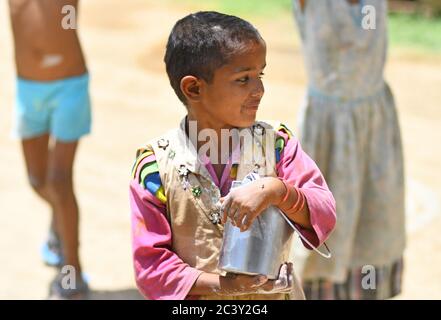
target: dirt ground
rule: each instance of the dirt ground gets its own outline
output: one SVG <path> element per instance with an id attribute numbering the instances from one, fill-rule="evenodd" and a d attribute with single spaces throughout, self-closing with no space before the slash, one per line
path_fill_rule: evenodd
<path id="1" fill-rule="evenodd" d="M 168 83 L 162 61 L 166 38 L 174 22 L 194 8 L 174 7 L 153 1 L 139 0 L 122 1 L 109 0 L 105 1 L 83 1 L 80 14 L 80 32 L 92 79 L 91 89 L 93 102 L 93 134 L 82 141 L 76 164 L 76 188 L 81 208 L 81 256 L 96 299 L 140 299 L 134 283 L 131 258 L 128 192 L 128 182 L 136 148 L 152 137 L 177 124 L 185 112 Z M 441 189 L 439 182 L 441 178 L 440 122 L 441 118 L 441 56 L 425 55 L 411 51 L 394 49 L 390 54 L 387 69 L 387 77 L 396 97 L 402 127 L 406 163 L 408 227 L 408 241 L 403 293 L 397 298 L 408 299 L 441 299 L 441 211 L 440 207 Z M 43 265 L 38 250 L 49 225 L 49 209 L 33 194 L 27 183 L 19 142 L 10 137 L 15 84 L 12 43 L 6 1 L 0 1 L 0 272 L 0 299 L 43 299 L 47 297 L 48 283 L 54 275 L 54 270 Z M 296 31 L 291 17 L 288 13 L 276 20 L 251 19 L 268 43 L 268 64 L 265 77 L 266 93 L 259 119 L 282 119 L 296 131 L 298 109 L 303 97 L 305 85 L 305 73 Z"/>

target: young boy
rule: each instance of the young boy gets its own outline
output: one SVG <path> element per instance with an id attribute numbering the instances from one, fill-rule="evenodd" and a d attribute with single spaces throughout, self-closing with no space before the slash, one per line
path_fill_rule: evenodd
<path id="1" fill-rule="evenodd" d="M 217 267 L 222 240 L 223 225 L 228 218 L 243 231 L 247 230 L 256 217 L 270 205 L 278 206 L 299 228 L 315 247 L 321 245 L 333 230 L 336 220 L 334 199 L 316 165 L 302 150 L 297 140 L 286 127 L 280 124 L 273 126 L 256 120 L 256 115 L 264 90 L 261 78 L 266 64 L 266 45 L 259 33 L 251 24 L 239 18 L 215 12 L 199 12 L 187 16 L 176 23 L 169 37 L 165 57 L 166 69 L 172 86 L 178 97 L 186 107 L 187 113 L 179 127 L 152 141 L 138 151 L 130 187 L 130 196 L 132 216 L 133 256 L 137 284 L 142 294 L 150 299 L 286 299 L 291 290 L 297 298 L 302 295 L 301 288 L 295 281 L 291 264 L 282 264 L 277 280 L 268 280 L 264 275 L 256 276 L 223 274 Z M 230 192 L 232 180 L 241 180 L 250 172 L 258 173 L 263 178 Z M 210 136 L 208 145 L 200 136 Z M 229 145 L 225 151 L 225 141 Z"/>
<path id="2" fill-rule="evenodd" d="M 68 12 L 76 17 L 77 0 L 54 1 L 50 0 L 9 0 L 10 12 L 15 48 L 15 56 L 18 76 L 17 83 L 17 97 L 15 127 L 15 133 L 21 140 L 30 184 L 36 193 L 51 206 L 53 217 L 50 238 L 43 251 L 43 258 L 47 264 L 61 267 L 65 264 L 75 268 L 76 280 L 75 287 L 62 287 L 63 272 L 59 273 L 51 284 L 50 291 L 51 298 L 67 299 L 84 297 L 88 290 L 88 286 L 81 277 L 81 268 L 78 250 L 79 245 L 78 224 L 78 207 L 73 188 L 73 164 L 79 139 L 90 131 L 91 122 L 89 93 L 88 88 L 89 78 L 79 40 L 75 29 L 63 27 L 63 19 Z"/>

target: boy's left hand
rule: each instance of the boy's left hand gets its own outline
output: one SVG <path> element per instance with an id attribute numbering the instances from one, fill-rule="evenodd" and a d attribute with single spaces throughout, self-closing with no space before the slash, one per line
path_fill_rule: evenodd
<path id="1" fill-rule="evenodd" d="M 267 208 L 272 204 L 274 191 L 272 190 L 271 183 L 271 179 L 263 178 L 231 190 L 227 196 L 220 199 L 222 206 L 222 222 L 224 225 L 229 217 L 231 219 L 231 223 L 237 227 L 242 231 L 246 231 L 251 225 L 255 218 L 258 216 Z"/>

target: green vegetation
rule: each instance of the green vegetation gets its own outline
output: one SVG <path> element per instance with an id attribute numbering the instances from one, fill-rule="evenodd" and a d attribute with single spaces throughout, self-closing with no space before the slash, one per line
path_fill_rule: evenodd
<path id="1" fill-rule="evenodd" d="M 392 46 L 419 49 L 436 53 L 441 53 L 441 18 L 435 19 L 436 18 L 429 19 L 418 15 L 400 14 L 393 13 L 389 15 L 389 35 Z"/>

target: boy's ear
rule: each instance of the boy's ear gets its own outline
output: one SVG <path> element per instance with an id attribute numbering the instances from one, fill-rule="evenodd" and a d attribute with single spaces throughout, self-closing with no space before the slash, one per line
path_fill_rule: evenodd
<path id="1" fill-rule="evenodd" d="M 199 101 L 200 99 L 200 89 L 201 81 L 197 78 L 194 76 L 190 76 L 190 75 L 182 78 L 180 84 L 180 88 L 182 92 L 185 96 L 188 101 Z"/>

